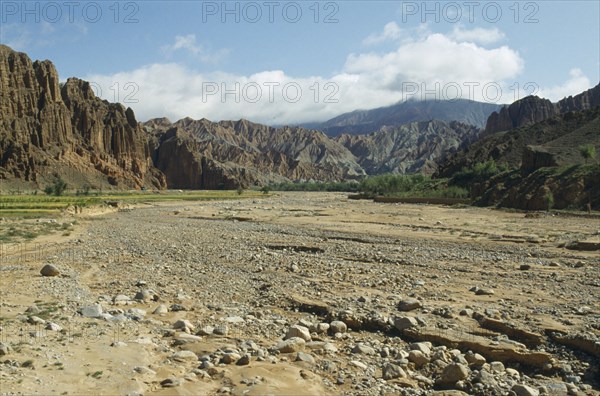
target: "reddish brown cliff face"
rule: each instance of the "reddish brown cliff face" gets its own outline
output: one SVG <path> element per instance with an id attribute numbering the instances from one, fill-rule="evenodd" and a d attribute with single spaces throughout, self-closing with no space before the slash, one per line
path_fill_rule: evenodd
<path id="1" fill-rule="evenodd" d="M 6 46 L 0 45 L 0 178 L 7 181 L 18 180 L 26 182 L 33 187 L 43 187 L 57 172 L 73 187 L 94 186 L 100 188 L 110 185 L 122 188 L 139 188 L 144 187 L 163 188 L 167 185 L 164 176 L 152 166 L 148 145 L 142 129 L 138 125 L 133 111 L 118 104 L 111 104 L 96 97 L 88 83 L 71 77 L 61 89 L 57 71 L 50 61 L 32 62 L 26 54 L 16 52 Z"/>

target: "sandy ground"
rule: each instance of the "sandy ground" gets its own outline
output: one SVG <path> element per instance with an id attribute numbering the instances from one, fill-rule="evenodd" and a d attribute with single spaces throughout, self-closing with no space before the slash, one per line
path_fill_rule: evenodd
<path id="1" fill-rule="evenodd" d="M 598 356 L 587 346 L 567 347 L 550 339 L 550 331 L 598 340 L 600 333 L 600 252 L 567 249 L 574 241 L 600 242 L 600 218 L 521 213 L 481 208 L 378 203 L 350 200 L 338 193 L 277 193 L 268 198 L 221 202 L 176 202 L 139 205 L 129 212 L 100 209 L 67 215 L 58 221 L 78 221 L 71 235 L 44 236 L 26 244 L 3 244 L 0 268 L 0 342 L 11 348 L 0 359 L 0 394 L 155 394 L 159 395 L 238 394 L 394 394 L 405 392 L 424 394 L 438 388 L 439 370 L 434 364 L 418 368 L 410 361 L 406 379 L 382 380 L 382 367 L 391 361 L 403 366 L 401 348 L 410 349 L 411 342 L 393 327 L 394 318 L 403 314 L 395 306 L 403 297 L 419 298 L 421 306 L 407 315 L 421 318 L 430 327 L 492 337 L 506 336 L 504 331 L 483 329 L 476 312 L 539 336 L 543 344 L 525 348 L 550 354 L 553 363 L 543 368 L 505 361 L 521 373 L 517 382 L 536 387 L 575 382 L 566 389 L 573 394 L 597 394 Z M 304 348 L 313 360 L 299 362 L 296 353 L 282 353 L 273 350 L 292 324 L 329 322 L 340 317 L 352 327 L 347 334 L 312 334 L 313 344 Z M 104 319 L 83 317 L 78 310 L 98 302 L 108 314 Z M 381 328 L 374 329 L 346 318 L 376 315 L 384 319 Z M 197 337 L 190 340 L 173 326 L 177 320 L 189 320 Z M 500 388 L 453 387 L 470 393 L 495 394 L 509 380 L 497 379 Z M 248 366 L 223 363 L 224 354 L 250 355 Z M 59 277 L 42 277 L 38 271 L 49 262 L 61 270 Z M 227 335 L 197 333 L 202 327 L 228 325 Z M 372 346 L 377 354 L 351 352 L 359 342 Z M 157 297 L 134 301 L 135 293 L 150 288 Z M 181 350 L 193 351 L 199 359 L 173 357 Z M 154 315 L 153 310 L 163 303 L 169 312 Z M 48 322 L 59 324 L 61 331 L 47 330 Z M 478 294 L 469 290 L 475 287 L 494 292 Z M 314 307 L 299 300 L 328 308 L 326 313 Z M 174 387 L 161 382 L 169 378 L 175 379 Z M 322 352 L 325 344 L 334 346 L 335 350 Z"/>

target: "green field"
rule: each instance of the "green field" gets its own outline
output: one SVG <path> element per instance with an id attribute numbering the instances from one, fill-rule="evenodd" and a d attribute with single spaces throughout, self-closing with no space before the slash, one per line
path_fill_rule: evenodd
<path id="1" fill-rule="evenodd" d="M 236 191 L 192 191 L 128 192 L 92 193 L 88 195 L 66 194 L 59 196 L 53 196 L 34 194 L 0 195 L 0 218 L 4 220 L 0 221 L 0 243 L 9 243 L 30 241 L 41 235 L 60 233 L 68 236 L 72 230 L 74 222 L 69 221 L 62 223 L 50 219 L 58 218 L 62 211 L 71 206 L 90 207 L 97 205 L 103 205 L 107 202 L 118 202 L 122 204 L 137 204 L 176 201 L 232 200 L 263 197 L 262 192 L 247 190 L 240 193 Z"/>
<path id="2" fill-rule="evenodd" d="M 247 190 L 240 194 L 236 191 L 186 191 L 182 192 L 174 191 L 148 192 L 112 192 L 104 194 L 91 193 L 87 195 L 66 194 L 61 196 L 51 196 L 36 194 L 4 195 L 0 195 L 0 217 L 12 217 L 33 218 L 58 214 L 69 206 L 89 207 L 95 205 L 100 205 L 108 201 L 117 201 L 126 204 L 133 204 L 180 200 L 185 201 L 220 200 L 253 198 L 263 196 L 260 192 Z"/>

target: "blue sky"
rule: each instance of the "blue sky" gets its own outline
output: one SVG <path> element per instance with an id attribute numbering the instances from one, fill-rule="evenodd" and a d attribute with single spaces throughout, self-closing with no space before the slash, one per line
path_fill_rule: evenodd
<path id="1" fill-rule="evenodd" d="M 92 81 L 99 96 L 111 101 L 119 101 L 133 108 L 140 120 L 164 116 L 174 120 L 187 116 L 214 120 L 247 118 L 259 122 L 280 124 L 324 120 L 347 111 L 389 105 L 408 98 L 425 99 L 453 99 L 458 97 L 506 104 L 531 92 L 555 101 L 594 86 L 600 79 L 600 9 L 597 1 L 449 2 L 395 1 L 261 1 L 251 2 L 173 1 L 39 2 L 3 1 L 0 5 L 0 42 L 27 53 L 33 59 L 49 59 L 54 62 L 62 79 L 75 76 Z"/>

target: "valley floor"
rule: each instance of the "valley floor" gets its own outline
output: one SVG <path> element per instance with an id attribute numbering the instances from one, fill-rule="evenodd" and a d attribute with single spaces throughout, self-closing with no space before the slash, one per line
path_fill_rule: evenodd
<path id="1" fill-rule="evenodd" d="M 69 236 L 45 236 L 30 244 L 2 244 L 0 276 L 0 394 L 189 395 L 212 394 L 261 395 L 378 394 L 428 394 L 445 389 L 480 395 L 514 394 L 597 394 L 600 387 L 600 251 L 567 249 L 577 240 L 581 249 L 600 245 L 600 218 L 521 213 L 469 207 L 451 207 L 354 201 L 339 193 L 277 193 L 269 197 L 226 201 L 137 204 L 132 210 L 65 215 L 64 222 L 78 221 Z M 60 276 L 42 277 L 39 270 L 48 262 L 60 269 Z"/>

